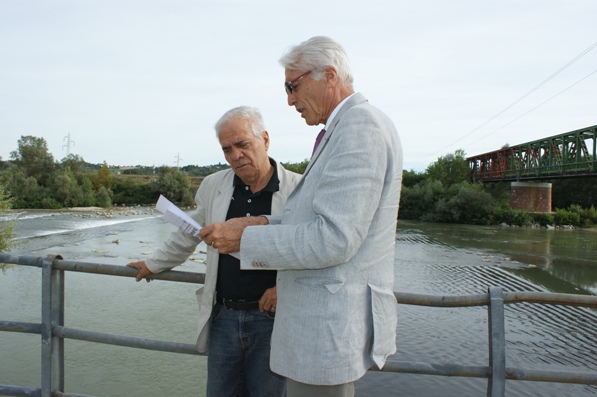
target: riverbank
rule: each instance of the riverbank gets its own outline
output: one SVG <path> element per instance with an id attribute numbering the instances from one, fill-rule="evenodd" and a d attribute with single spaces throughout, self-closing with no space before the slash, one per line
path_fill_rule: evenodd
<path id="1" fill-rule="evenodd" d="M 15 232 L 16 236 L 11 252 L 26 255 L 44 256 L 48 254 L 59 254 L 64 258 L 91 262 L 124 265 L 129 262 L 143 259 L 151 255 L 176 228 L 163 220 L 162 215 L 153 207 L 134 207 L 103 209 L 86 207 L 68 210 L 25 210 L 16 212 Z M 203 257 L 200 251 L 187 261 L 187 265 L 203 263 Z M 196 271 L 204 271 L 204 267 L 198 267 Z"/>
<path id="2" fill-rule="evenodd" d="M 159 213 L 154 206 L 138 206 L 116 207 L 104 208 L 102 207 L 90 206 L 88 207 L 74 207 L 58 209 L 12 209 L 6 212 L 6 216 L 13 216 L 18 220 L 19 216 L 23 214 L 70 214 L 74 216 L 89 217 L 110 218 L 116 216 L 147 215 L 154 215 Z"/>

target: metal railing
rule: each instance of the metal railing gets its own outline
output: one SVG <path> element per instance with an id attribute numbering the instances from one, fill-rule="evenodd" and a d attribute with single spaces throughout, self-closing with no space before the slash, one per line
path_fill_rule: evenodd
<path id="1" fill-rule="evenodd" d="M 135 277 L 138 270 L 128 267 L 64 260 L 58 255 L 40 257 L 0 254 L 0 263 L 38 267 L 42 269 L 41 323 L 32 323 L 0 321 L 0 331 L 41 334 L 41 388 L 28 387 L 0 384 L 0 395 L 34 397 L 92 397 L 84 394 L 64 393 L 64 339 L 71 339 L 168 352 L 198 355 L 194 344 L 187 344 L 109 334 L 65 327 L 64 320 L 64 291 L 65 271 L 70 271 L 129 277 Z M 436 307 L 455 307 L 488 306 L 488 320 L 489 359 L 487 366 L 467 366 L 455 364 L 443 364 L 420 362 L 388 361 L 382 371 L 386 372 L 433 375 L 439 376 L 487 378 L 487 397 L 504 397 L 506 380 L 518 380 L 597 385 L 597 372 L 549 370 L 507 367 L 504 318 L 504 304 L 525 302 L 530 303 L 579 306 L 597 308 L 597 296 L 535 292 L 503 292 L 500 287 L 490 287 L 487 294 L 456 296 L 437 296 L 395 292 L 398 303 L 403 304 Z M 169 271 L 153 275 L 149 278 L 172 281 L 204 284 L 205 274 L 176 271 Z"/>

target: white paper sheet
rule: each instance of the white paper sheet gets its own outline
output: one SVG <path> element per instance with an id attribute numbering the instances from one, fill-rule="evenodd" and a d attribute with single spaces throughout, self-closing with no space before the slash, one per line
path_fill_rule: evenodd
<path id="1" fill-rule="evenodd" d="M 164 219 L 168 222 L 174 225 L 183 231 L 199 238 L 199 233 L 201 229 L 201 226 L 179 208 L 162 195 L 161 194 L 155 208 L 160 212 L 164 214 Z"/>
<path id="2" fill-rule="evenodd" d="M 160 212 L 164 214 L 164 220 L 174 225 L 184 232 L 192 235 L 198 238 L 202 226 L 200 225 L 174 204 L 162 195 L 161 194 L 156 205 L 156 209 Z M 240 260 L 240 253 L 238 252 L 228 254 Z"/>

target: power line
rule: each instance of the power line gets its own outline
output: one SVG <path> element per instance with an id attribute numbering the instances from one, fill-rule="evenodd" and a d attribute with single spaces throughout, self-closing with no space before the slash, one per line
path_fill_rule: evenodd
<path id="1" fill-rule="evenodd" d="M 590 46 L 575 57 L 551 75 L 522 96 L 514 102 L 488 120 L 447 146 L 450 147 L 456 143 L 462 140 L 483 127 L 504 113 L 517 104 L 532 93 L 545 84 L 589 52 L 597 46 L 597 41 Z M 554 98 L 552 96 L 548 101 Z M 585 79 L 586 77 L 579 81 L 579 82 Z M 527 115 L 530 111 L 524 114 Z M 574 84 L 575 86 L 578 82 Z M 566 91 L 567 89 L 563 91 L 562 92 Z"/>
<path id="2" fill-rule="evenodd" d="M 505 124 L 489 133 L 470 143 L 471 144 L 475 143 L 481 140 L 503 128 L 511 124 L 530 113 L 558 96 L 573 87 L 591 76 L 596 73 L 597 73 L 597 69 L 592 72 L 575 83 L 563 90 L 536 106 L 530 110 L 521 115 L 515 119 Z"/>

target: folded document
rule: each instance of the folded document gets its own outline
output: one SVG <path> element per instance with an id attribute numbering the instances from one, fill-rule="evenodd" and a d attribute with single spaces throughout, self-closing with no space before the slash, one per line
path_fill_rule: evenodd
<path id="1" fill-rule="evenodd" d="M 200 225 L 183 211 L 161 194 L 156 205 L 156 209 L 160 212 L 164 214 L 164 220 L 174 225 L 184 232 L 199 238 L 199 234 L 202 226 Z M 240 253 L 237 252 L 228 254 L 240 260 Z"/>
<path id="2" fill-rule="evenodd" d="M 174 225 L 183 231 L 196 237 L 199 237 L 199 233 L 202 227 L 188 215 L 175 205 L 162 195 L 161 194 L 155 208 L 160 212 L 164 214 L 164 219 L 168 222 Z"/>

